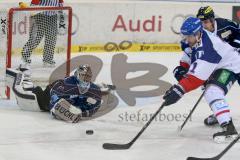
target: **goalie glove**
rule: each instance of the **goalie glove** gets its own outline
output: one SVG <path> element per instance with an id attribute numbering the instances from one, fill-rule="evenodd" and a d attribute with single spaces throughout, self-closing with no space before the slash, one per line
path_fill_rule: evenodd
<path id="1" fill-rule="evenodd" d="M 100 88 L 102 96 L 103 95 L 108 95 L 111 91 L 116 90 L 116 86 L 114 85 L 107 84 L 103 83 L 99 84 L 98 85 L 99 89 Z"/>

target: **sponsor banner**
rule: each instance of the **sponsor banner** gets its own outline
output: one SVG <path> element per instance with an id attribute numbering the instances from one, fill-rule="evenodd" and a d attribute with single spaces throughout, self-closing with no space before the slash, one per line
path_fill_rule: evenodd
<path id="1" fill-rule="evenodd" d="M 79 45 L 74 45 L 71 47 L 71 51 L 73 54 L 76 53 L 89 53 L 94 52 L 98 53 L 115 52 L 180 52 L 181 50 L 180 45 L 178 44 L 142 44 L 132 43 L 128 46 L 125 47 L 125 48 L 115 43 L 111 42 L 108 43 L 103 45 L 104 44 L 99 44 Z M 15 55 L 18 56 L 20 55 L 22 49 L 20 48 L 16 48 L 12 50 L 12 55 L 15 56 Z M 62 47 L 56 47 L 55 50 L 55 54 L 59 54 L 65 52 L 65 49 Z M 43 48 L 38 48 L 32 51 L 35 54 L 42 54 L 43 52 Z"/>
<path id="2" fill-rule="evenodd" d="M 137 51 L 150 51 L 157 52 L 164 51 L 162 52 L 173 51 L 177 51 L 180 49 L 176 45 L 181 39 L 179 32 L 181 25 L 186 17 L 191 16 L 195 16 L 198 10 L 202 6 L 211 5 L 213 8 L 217 16 L 232 19 L 232 11 L 233 3 L 217 3 L 171 2 L 157 2 L 153 1 L 149 2 L 125 2 L 91 2 L 67 3 L 64 5 L 73 7 L 72 45 L 72 50 L 75 51 L 84 50 L 88 52 L 95 51 L 93 52 L 101 51 L 105 51 L 104 48 L 105 44 L 111 42 L 119 44 L 124 41 L 131 41 L 133 46 L 125 50 L 130 52 Z M 13 29 L 15 37 L 18 40 L 15 48 L 21 48 L 25 44 L 25 40 L 20 41 L 22 36 L 26 36 L 29 32 L 29 19 L 23 16 L 18 18 L 14 23 Z M 9 8 L 14 7 L 13 4 L 0 4 L 0 7 Z M 141 47 L 142 44 L 149 47 L 145 48 Z M 169 44 L 176 44 L 170 47 Z M 165 45 L 159 45 L 160 44 L 167 44 Z M 102 45 L 95 45 L 100 44 Z"/>
<path id="3" fill-rule="evenodd" d="M 131 44 L 131 47 L 127 48 L 121 48 L 119 45 L 115 44 L 106 45 L 110 43 L 108 43 L 104 45 L 87 45 L 73 46 L 72 48 L 72 52 L 76 53 L 77 52 L 85 52 L 83 53 L 90 52 L 128 52 L 180 52 L 181 50 L 181 49 L 179 44 L 136 44 L 138 43 Z"/>
<path id="4" fill-rule="evenodd" d="M 222 4 L 220 3 L 210 3 L 176 2 L 124 2 L 120 3 L 83 3 L 82 4 L 73 6 L 74 15 L 73 22 L 75 24 L 73 28 L 73 44 L 104 44 L 110 41 L 112 42 L 119 43 L 122 41 L 131 41 L 136 43 L 159 44 L 179 43 L 181 37 L 179 33 L 181 25 L 186 17 L 191 16 L 195 16 L 198 10 L 201 6 L 210 5 L 212 6 L 217 16 L 232 19 L 232 8 L 233 4 L 227 3 Z"/>

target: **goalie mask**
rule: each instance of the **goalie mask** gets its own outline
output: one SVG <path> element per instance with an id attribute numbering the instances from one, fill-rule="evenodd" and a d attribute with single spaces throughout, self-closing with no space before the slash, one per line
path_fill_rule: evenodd
<path id="1" fill-rule="evenodd" d="M 92 72 L 90 66 L 87 64 L 83 65 L 80 65 L 76 70 L 74 73 L 75 76 L 79 82 L 80 91 L 82 94 L 82 90 L 88 89 L 90 87 L 90 83 L 92 78 Z"/>

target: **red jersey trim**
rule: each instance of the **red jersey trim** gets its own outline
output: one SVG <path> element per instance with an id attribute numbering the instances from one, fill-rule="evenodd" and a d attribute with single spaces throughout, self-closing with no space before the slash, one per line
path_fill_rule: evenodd
<path id="1" fill-rule="evenodd" d="M 203 84 L 204 84 L 205 81 L 198 78 L 192 75 L 187 74 L 187 76 L 183 78 L 179 81 L 179 84 L 184 88 L 185 92 L 186 93 L 197 88 Z"/>
<path id="2" fill-rule="evenodd" d="M 188 63 L 181 61 L 180 62 L 180 66 L 185 67 L 183 68 L 189 69 L 190 65 Z"/>

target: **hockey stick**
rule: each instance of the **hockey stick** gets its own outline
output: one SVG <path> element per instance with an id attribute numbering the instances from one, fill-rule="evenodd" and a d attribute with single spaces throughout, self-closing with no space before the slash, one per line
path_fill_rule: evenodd
<path id="1" fill-rule="evenodd" d="M 139 137 L 150 124 L 154 118 L 158 115 L 160 111 L 164 108 L 165 104 L 164 102 L 155 113 L 150 119 L 143 127 L 133 139 L 128 143 L 124 144 L 120 144 L 106 143 L 103 144 L 103 148 L 105 149 L 112 150 L 122 150 L 129 149 Z"/>
<path id="2" fill-rule="evenodd" d="M 202 158 L 192 157 L 188 157 L 187 160 L 218 160 L 232 147 L 240 138 L 240 133 L 225 149 L 219 154 L 217 156 L 210 158 Z"/>
<path id="3" fill-rule="evenodd" d="M 183 128 L 189 119 L 192 115 L 194 111 L 198 105 L 204 95 L 205 91 L 201 94 L 201 95 L 198 100 L 194 106 L 185 120 L 181 126 L 179 126 L 178 131 L 181 132 Z"/>

